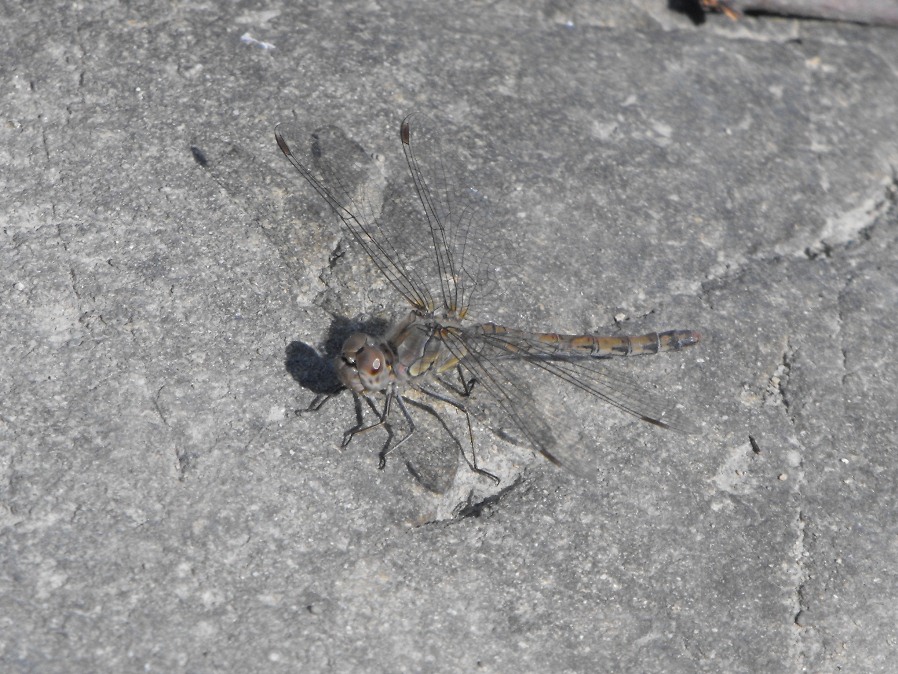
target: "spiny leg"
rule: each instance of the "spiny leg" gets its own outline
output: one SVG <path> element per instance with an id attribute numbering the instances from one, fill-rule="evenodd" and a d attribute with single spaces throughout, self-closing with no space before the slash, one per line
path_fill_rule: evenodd
<path id="1" fill-rule="evenodd" d="M 347 447 L 356 433 L 360 432 L 363 428 L 364 422 L 363 410 L 361 404 L 362 397 L 353 391 L 354 413 L 355 411 L 356 421 L 355 425 L 351 427 L 344 432 L 340 447 L 343 448 Z M 369 405 L 371 404 L 366 397 L 366 401 Z"/>
<path id="2" fill-rule="evenodd" d="M 401 396 L 397 394 L 395 389 L 385 392 L 385 400 L 383 410 L 379 410 L 369 396 L 354 394 L 356 417 L 357 423 L 345 432 L 340 448 L 346 448 L 356 435 L 363 433 L 382 426 L 386 431 L 388 436 L 380 453 L 379 468 L 384 469 L 386 461 L 386 456 L 409 438 L 415 430 L 415 426 L 402 401 Z M 387 421 L 395 398 L 400 408 L 410 425 L 410 430 L 398 443 L 393 444 L 394 433 L 391 424 Z M 365 426 L 361 404 L 362 398 L 377 417 L 377 421 Z"/>
<path id="3" fill-rule="evenodd" d="M 440 401 L 448 404 L 456 408 L 464 414 L 466 420 L 471 450 L 471 459 L 469 460 L 460 442 L 456 439 L 460 451 L 468 466 L 471 470 L 492 480 L 498 485 L 501 481 L 497 476 L 490 472 L 480 468 L 477 464 L 477 459 L 470 415 L 465 405 L 449 397 L 425 387 L 418 387 L 422 392 Z M 473 379 L 468 386 L 472 386 L 474 381 Z M 454 435 L 450 434 L 455 440 Z"/>
<path id="4" fill-rule="evenodd" d="M 390 399 L 395 398 L 399 407 L 409 424 L 409 432 L 397 443 L 391 446 L 389 442 L 385 445 L 380 454 L 380 459 L 379 468 L 384 470 L 386 463 L 386 458 L 388 454 L 395 450 L 404 443 L 412 436 L 416 429 L 414 422 L 404 403 L 401 395 L 391 391 Z M 385 418 L 388 411 L 385 406 Z"/>
<path id="5" fill-rule="evenodd" d="M 383 426 L 386 430 L 388 434 L 388 445 L 393 436 L 392 428 L 387 420 L 391 407 L 393 391 L 385 393 L 385 402 L 383 412 L 380 411 L 372 400 L 366 395 L 359 396 L 355 394 L 356 415 L 357 423 L 345 432 L 341 447 L 345 448 L 357 434 L 364 433 L 378 427 Z M 360 399 L 362 397 L 377 417 L 377 421 L 364 427 L 363 413 L 361 406 Z"/>
<path id="6" fill-rule="evenodd" d="M 317 412 L 329 401 L 341 393 L 344 389 L 344 386 L 339 389 L 331 392 L 317 394 L 313 400 L 309 404 L 304 411 L 309 412 Z"/>
<path id="7" fill-rule="evenodd" d="M 472 394 L 473 387 L 477 380 L 473 377 L 469 379 L 465 379 L 465 373 L 460 364 L 456 366 L 456 372 L 459 379 L 460 386 L 458 387 L 454 384 L 444 379 L 440 378 L 440 383 L 451 391 L 456 395 L 460 397 L 468 397 Z"/>
<path id="8" fill-rule="evenodd" d="M 476 377 L 472 377 L 468 380 L 465 379 L 465 373 L 460 364 L 456 366 L 457 373 L 462 384 L 464 397 L 468 397 L 471 395 L 474 386 L 477 381 Z"/>

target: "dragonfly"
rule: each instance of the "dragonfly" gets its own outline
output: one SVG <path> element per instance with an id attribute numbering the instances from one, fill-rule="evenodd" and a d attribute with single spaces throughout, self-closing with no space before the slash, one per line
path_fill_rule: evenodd
<path id="1" fill-rule="evenodd" d="M 503 273 L 489 227 L 490 201 L 472 185 L 457 154 L 446 149 L 433 119 L 415 112 L 401 121 L 399 137 L 411 180 L 406 189 L 364 188 L 365 156 L 361 149 L 345 151 L 345 137 L 337 127 L 325 126 L 309 134 L 280 123 L 275 130 L 276 144 L 292 165 L 339 217 L 348 233 L 369 258 L 377 270 L 409 306 L 406 315 L 381 336 L 357 332 L 348 336 L 333 364 L 342 387 L 365 399 L 378 418 L 366 426 L 362 420 L 344 434 L 344 447 L 357 434 L 384 425 L 392 438 L 389 419 L 395 404 L 407 422 L 407 432 L 396 444 L 388 441 L 380 455 L 382 468 L 388 455 L 413 437 L 417 427 L 405 403 L 410 388 L 455 408 L 467 419 L 467 447 L 457 444 L 470 469 L 499 483 L 499 478 L 478 465 L 471 416 L 485 416 L 511 436 L 543 454 L 549 461 L 577 472 L 585 471 L 578 455 L 562 442 L 536 403 L 524 368 L 551 375 L 591 400 L 599 400 L 656 426 L 691 433 L 697 430 L 668 397 L 661 397 L 611 370 L 607 364 L 613 358 L 676 351 L 699 344 L 701 333 L 689 329 L 620 336 L 524 331 L 492 322 L 471 320 L 478 303 L 495 292 Z M 506 239 L 515 232 L 498 232 Z"/>

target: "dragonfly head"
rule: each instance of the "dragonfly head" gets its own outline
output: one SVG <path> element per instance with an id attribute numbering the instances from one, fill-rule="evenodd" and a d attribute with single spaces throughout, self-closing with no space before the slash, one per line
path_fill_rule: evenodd
<path id="1" fill-rule="evenodd" d="M 363 333 L 353 333 L 344 342 L 340 356 L 335 361 L 336 372 L 342 384 L 356 393 L 367 393 L 384 390 L 389 383 L 389 371 L 388 362 L 383 349 L 379 347 L 371 337 Z"/>

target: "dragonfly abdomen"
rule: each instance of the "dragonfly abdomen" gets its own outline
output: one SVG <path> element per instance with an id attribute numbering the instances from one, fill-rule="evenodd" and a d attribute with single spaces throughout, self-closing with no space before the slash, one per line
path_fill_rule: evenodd
<path id="1" fill-rule="evenodd" d="M 636 336 L 603 337 L 587 335 L 570 337 L 574 347 L 578 351 L 585 350 L 592 356 L 597 357 L 653 354 L 666 351 L 677 351 L 696 344 L 700 341 L 700 334 L 694 331 L 684 330 L 673 330 L 659 333 L 655 332 Z"/>
<path id="2" fill-rule="evenodd" d="M 531 333 L 488 323 L 481 326 L 484 333 L 506 338 L 505 344 L 511 352 L 528 352 L 527 343 L 533 344 L 536 350 L 542 353 L 574 354 L 599 358 L 607 357 L 652 354 L 667 351 L 677 351 L 696 344 L 702 339 L 699 333 L 691 330 L 677 330 L 649 333 L 641 335 L 625 336 L 572 335 L 554 333 Z"/>

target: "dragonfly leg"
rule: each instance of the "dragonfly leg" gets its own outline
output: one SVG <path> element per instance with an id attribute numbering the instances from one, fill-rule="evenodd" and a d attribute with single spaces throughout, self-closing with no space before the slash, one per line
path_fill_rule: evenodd
<path id="1" fill-rule="evenodd" d="M 330 400 L 340 394 L 343 390 L 343 387 L 337 390 L 325 393 L 318 393 L 305 409 L 306 412 L 317 412 Z"/>
<path id="2" fill-rule="evenodd" d="M 465 379 L 465 374 L 460 364 L 456 366 L 458 375 L 462 385 L 462 395 L 466 397 L 470 396 L 473 389 L 474 384 L 477 383 L 477 379 L 473 377 L 468 380 Z"/>
<path id="3" fill-rule="evenodd" d="M 356 421 L 355 425 L 345 431 L 340 445 L 341 449 L 345 448 L 349 444 L 356 433 L 362 428 L 364 423 L 363 412 L 359 395 L 353 392 L 354 412 L 355 410 Z"/>
<path id="4" fill-rule="evenodd" d="M 405 405 L 402 396 L 391 391 L 388 400 L 395 398 L 398 406 L 409 424 L 409 431 L 399 442 L 391 445 L 389 441 L 385 445 L 380 454 L 380 459 L 379 468 L 384 470 L 387 455 L 395 450 L 404 443 L 412 436 L 416 429 L 414 422 Z M 385 404 L 384 420 L 388 411 Z"/>
<path id="5" fill-rule="evenodd" d="M 460 386 L 441 377 L 439 380 L 441 384 L 453 392 L 457 396 L 465 398 L 470 396 L 477 379 L 473 377 L 466 380 L 464 371 L 460 365 L 456 365 L 456 371 L 459 380 Z"/>
<path id="6" fill-rule="evenodd" d="M 449 397 L 437 392 L 424 387 L 418 387 L 422 392 L 440 401 L 448 404 L 454 407 L 460 411 L 465 415 L 468 431 L 469 440 L 471 452 L 471 459 L 469 459 L 463 448 L 461 443 L 456 440 L 462 455 L 469 468 L 476 473 L 492 480 L 497 486 L 500 482 L 500 479 L 492 473 L 480 468 L 477 464 L 477 459 L 470 415 L 465 405 Z M 467 387 L 469 392 L 475 380 L 471 380 Z M 465 382 L 463 376 L 461 381 Z"/>
<path id="7" fill-rule="evenodd" d="M 392 429 L 387 421 L 388 416 L 390 411 L 393 394 L 389 391 L 386 395 L 383 411 L 378 410 L 374 402 L 367 396 L 361 396 L 369 406 L 378 418 L 378 420 L 366 426 L 364 425 L 363 412 L 361 406 L 359 395 L 355 395 L 356 415 L 356 425 L 344 432 L 343 440 L 341 443 L 341 448 L 347 447 L 355 436 L 381 426 L 385 428 L 388 434 L 388 445 L 393 437 Z"/>
<path id="8" fill-rule="evenodd" d="M 389 435 L 380 453 L 379 468 L 384 469 L 386 462 L 386 456 L 406 441 L 414 433 L 415 427 L 414 422 L 405 407 L 400 396 L 393 390 L 385 392 L 385 399 L 383 410 L 379 410 L 376 404 L 366 395 L 354 394 L 356 417 L 356 424 L 344 432 L 341 448 L 347 447 L 355 436 L 369 431 L 376 428 L 383 427 Z M 393 443 L 394 433 L 391 425 L 388 420 L 394 398 L 411 426 L 409 432 L 397 443 Z M 377 417 L 377 421 L 365 426 L 361 404 L 361 398 L 368 405 Z"/>

